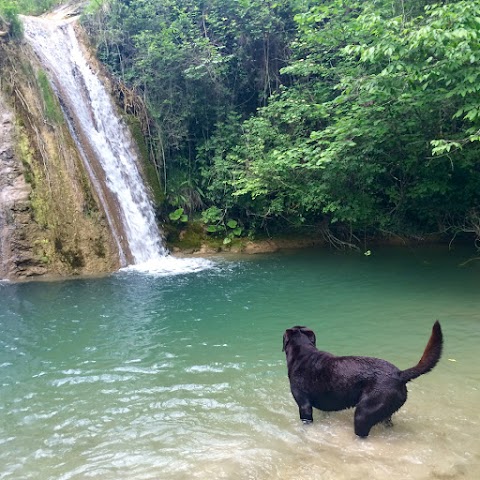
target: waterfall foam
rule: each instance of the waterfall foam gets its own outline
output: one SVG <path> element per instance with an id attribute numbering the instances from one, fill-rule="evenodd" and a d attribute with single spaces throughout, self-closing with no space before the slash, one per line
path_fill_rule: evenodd
<path id="1" fill-rule="evenodd" d="M 196 270 L 196 266 L 207 267 L 208 261 L 183 261 L 173 268 L 174 260 L 169 257 L 156 222 L 153 208 L 138 168 L 137 150 L 127 127 L 118 114 L 108 92 L 88 61 L 75 32 L 73 19 L 22 17 L 26 39 L 33 49 L 47 72 L 54 91 L 58 97 L 73 136 L 76 142 L 99 198 L 102 203 L 119 251 L 121 266 L 135 265 L 137 270 L 153 271 L 178 270 L 183 264 L 186 270 Z"/>

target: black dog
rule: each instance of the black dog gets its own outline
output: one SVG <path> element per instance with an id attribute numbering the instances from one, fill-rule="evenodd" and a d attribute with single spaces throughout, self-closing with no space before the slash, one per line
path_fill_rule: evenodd
<path id="1" fill-rule="evenodd" d="M 443 342 L 442 330 L 437 320 L 433 327 L 431 336 L 420 361 L 416 366 L 402 371 L 387 361 L 371 357 L 351 356 L 337 356 L 316 349 L 316 338 L 314 332 L 306 327 L 298 326 L 286 330 L 283 339 L 283 349 L 286 353 L 289 380 L 292 394 L 299 408 L 300 418 L 304 423 L 313 422 L 312 407 L 325 411 L 338 411 L 356 406 L 354 421 L 355 434 L 361 437 L 367 437 L 372 427 L 381 421 L 391 426 L 391 415 L 403 405 L 407 398 L 406 383 L 432 370 L 441 357 Z"/>

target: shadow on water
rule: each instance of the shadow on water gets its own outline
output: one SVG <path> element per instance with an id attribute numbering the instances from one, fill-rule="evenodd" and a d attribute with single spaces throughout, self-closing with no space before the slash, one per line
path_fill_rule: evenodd
<path id="1" fill-rule="evenodd" d="M 459 268 L 469 252 L 448 253 L 434 249 L 410 250 L 378 249 L 369 256 L 312 251 L 215 261 L 210 269 L 183 275 L 168 276 L 125 271 L 107 278 L 48 283 L 0 284 L 0 479 L 208 479 L 368 479 L 476 479 L 480 476 L 478 347 L 480 336 L 479 267 Z M 433 372 L 409 384 L 409 401 L 395 417 L 393 429 L 376 426 L 367 440 L 358 440 L 353 433 L 353 411 L 314 414 L 314 425 L 302 426 L 297 417 L 296 407 L 290 393 L 281 342 L 284 329 L 300 322 L 316 330 L 318 347 L 339 354 L 362 354 L 383 357 L 404 369 L 418 362 L 436 318 L 442 322 L 446 341 L 444 356 Z"/>

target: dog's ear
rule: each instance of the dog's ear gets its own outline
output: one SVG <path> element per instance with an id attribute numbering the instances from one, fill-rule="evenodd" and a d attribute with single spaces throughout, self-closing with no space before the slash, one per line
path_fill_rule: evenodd
<path id="1" fill-rule="evenodd" d="M 302 333 L 304 333 L 309 339 L 316 348 L 316 338 L 315 333 L 311 330 L 305 327 L 302 328 Z"/>
<path id="2" fill-rule="evenodd" d="M 293 333 L 293 329 L 287 329 L 284 334 L 283 337 L 283 345 L 282 352 L 284 352 L 287 345 L 289 341 L 289 335 Z"/>

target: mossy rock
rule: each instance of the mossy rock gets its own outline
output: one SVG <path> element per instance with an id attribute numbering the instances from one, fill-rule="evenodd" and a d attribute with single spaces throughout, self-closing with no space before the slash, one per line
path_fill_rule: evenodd
<path id="1" fill-rule="evenodd" d="M 173 247 L 183 250 L 199 250 L 206 239 L 206 235 L 202 224 L 195 222 L 184 224 L 182 224 L 181 229 L 172 225 L 167 226 L 165 231 L 168 243 Z"/>

